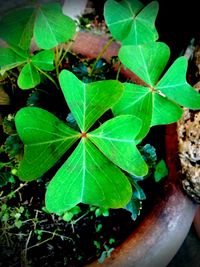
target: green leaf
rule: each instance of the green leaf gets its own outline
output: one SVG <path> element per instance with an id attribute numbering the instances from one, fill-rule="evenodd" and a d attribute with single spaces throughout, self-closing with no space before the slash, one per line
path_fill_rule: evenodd
<path id="1" fill-rule="evenodd" d="M 34 66 L 40 69 L 47 71 L 52 71 L 54 68 L 54 63 L 53 65 L 54 59 L 54 52 L 50 50 L 47 50 L 39 52 L 31 58 L 31 61 Z"/>
<path id="2" fill-rule="evenodd" d="M 104 15 L 106 22 L 106 23 L 114 38 L 118 40 L 123 40 L 128 34 L 131 28 L 132 23 L 134 18 L 137 14 L 143 7 L 143 5 L 140 1 L 136 0 L 130 1 L 131 0 L 117 2 L 113 0 L 107 0 L 104 6 Z"/>
<path id="3" fill-rule="evenodd" d="M 4 141 L 5 151 L 8 155 L 10 159 L 17 159 L 21 158 L 21 156 L 23 152 L 23 145 L 18 135 L 15 134 L 11 135 L 7 137 L 5 143 Z"/>
<path id="4" fill-rule="evenodd" d="M 49 4 L 44 4 L 39 7 L 37 11 L 37 14 L 35 22 L 34 33 L 34 37 L 37 44 L 40 48 L 46 49 L 50 49 L 54 47 L 60 43 L 68 41 L 75 33 L 76 25 L 75 27 L 75 22 L 70 18 L 62 13 L 61 5 L 57 3 L 47 3 Z"/>
<path id="5" fill-rule="evenodd" d="M 124 86 L 119 82 L 114 80 L 110 80 L 94 82 L 87 84 L 80 81 L 74 74 L 67 70 L 63 70 L 60 75 L 59 79 L 62 90 L 66 100 L 72 113 L 78 124 L 82 132 L 86 132 L 94 123 L 94 122 L 117 102 L 121 96 L 123 92 Z"/>
<path id="6" fill-rule="evenodd" d="M 77 206 L 73 207 L 71 210 L 70 208 L 70 212 L 74 215 L 76 215 L 80 213 L 81 211 L 81 210 L 79 206 Z"/>
<path id="7" fill-rule="evenodd" d="M 63 215 L 62 219 L 67 222 L 70 222 L 72 219 L 74 215 L 72 212 L 68 211 Z"/>
<path id="8" fill-rule="evenodd" d="M 126 207 L 126 211 L 127 209 L 131 214 L 131 218 L 135 221 L 140 214 L 142 208 L 142 204 L 141 200 L 138 200 L 140 199 L 134 197 L 133 195 L 131 199 L 129 202 Z"/>
<path id="9" fill-rule="evenodd" d="M 40 75 L 34 65 L 30 62 L 31 63 L 27 63 L 22 69 L 18 77 L 18 78 L 17 82 L 19 87 L 22 89 L 28 89 L 33 88 L 40 83 Z"/>
<path id="10" fill-rule="evenodd" d="M 8 42 L 9 44 L 13 44 L 18 46 L 26 50 L 28 50 L 30 46 L 32 35 L 33 37 L 33 28 L 35 15 L 33 7 L 23 7 L 25 8 L 16 9 L 11 11 L 3 17 L 2 18 L 0 22 L 0 37 L 4 40 Z"/>
<path id="11" fill-rule="evenodd" d="M 17 131 L 20 137 L 24 144 L 24 157 L 20 164 L 18 175 L 21 179 L 27 181 L 35 179 L 39 177 L 44 174 L 47 170 L 53 166 L 75 141 L 79 138 L 80 134 L 70 128 L 52 114 L 42 109 L 34 107 L 27 107 L 19 110 L 16 115 L 15 120 Z"/>
<path id="12" fill-rule="evenodd" d="M 149 169 L 148 174 L 144 177 L 132 177 L 134 180 L 139 181 L 143 180 L 147 178 L 152 174 L 152 170 L 153 170 L 155 166 L 157 161 L 157 157 L 156 150 L 153 146 L 149 144 L 145 144 L 144 146 L 139 146 L 138 148 L 143 158 L 147 164 Z"/>
<path id="13" fill-rule="evenodd" d="M 150 126 L 162 124 L 167 124 L 175 122 L 182 116 L 182 108 L 177 104 L 180 104 L 180 100 L 172 92 L 172 90 L 170 82 L 171 82 L 173 87 L 176 87 L 172 77 L 178 77 L 177 73 L 181 73 L 184 71 L 179 64 L 175 64 L 175 67 L 170 71 L 166 73 L 159 83 L 159 79 L 168 61 L 170 50 L 164 43 L 150 43 L 145 45 L 135 46 L 125 46 L 120 49 L 119 57 L 123 64 L 127 67 L 144 81 L 144 85 L 125 84 L 125 90 L 123 95 L 119 102 L 112 108 L 115 115 L 124 114 L 129 114 L 137 116 L 143 121 L 143 125 L 141 133 L 139 137 L 143 138 L 147 133 Z M 179 80 L 178 88 L 180 88 L 179 92 L 182 98 L 181 88 L 184 90 L 185 79 L 183 74 L 179 74 L 183 77 Z M 194 94 L 197 95 L 196 91 Z"/>
<path id="14" fill-rule="evenodd" d="M 146 198 L 146 196 L 142 188 L 141 189 L 141 185 L 140 187 L 137 182 L 132 180 L 131 183 L 133 186 L 134 187 L 133 192 L 133 197 L 140 200 L 145 200 Z"/>
<path id="15" fill-rule="evenodd" d="M 140 1 L 134 0 L 125 0 L 118 2 L 112 0 L 108 0 L 105 4 L 104 12 L 104 16 L 109 29 L 112 34 L 114 38 L 121 41 L 123 45 L 136 45 L 157 40 L 158 38 L 158 34 L 155 27 L 155 21 L 158 11 L 158 2 L 154 1 L 150 3 L 144 8 L 143 5 Z"/>
<path id="16" fill-rule="evenodd" d="M 0 48 L 0 61 L 1 73 L 23 64 L 26 62 L 28 62 L 22 69 L 19 75 L 18 80 L 18 86 L 22 89 L 29 89 L 34 87 L 40 83 L 40 75 L 37 69 L 41 69 L 46 71 L 50 71 L 54 69 L 53 60 L 54 62 L 54 55 L 53 51 L 48 50 L 39 52 L 30 59 L 26 52 L 17 47 L 13 46 L 9 47 L 11 48 Z"/>
<path id="17" fill-rule="evenodd" d="M 148 173 L 148 168 L 142 157 L 139 152 L 136 146 L 136 142 L 135 140 L 141 128 L 141 120 L 134 116 L 124 115 L 125 116 L 120 116 L 112 119 L 108 121 L 103 124 L 97 129 L 92 132 L 87 134 L 88 138 L 101 150 L 103 154 L 108 157 L 111 161 L 124 170 L 134 175 L 139 176 L 143 176 Z"/>
<path id="18" fill-rule="evenodd" d="M 158 42 L 152 42 L 147 44 L 135 46 L 121 46 L 119 53 L 119 58 L 122 63 L 128 68 L 145 82 L 148 86 L 153 87 L 158 81 L 162 73 L 165 68 L 168 61 L 170 55 L 170 51 L 168 46 L 164 43 Z"/>
<path id="19" fill-rule="evenodd" d="M 10 174 L 7 170 L 6 172 L 0 171 L 0 188 L 8 184 L 10 176 Z M 1 169 L 1 165 L 0 167 Z"/>
<path id="20" fill-rule="evenodd" d="M 156 165 L 154 175 L 155 181 L 158 182 L 164 177 L 168 175 L 168 169 L 164 160 L 160 160 L 158 164 Z"/>
<path id="21" fill-rule="evenodd" d="M 21 220 L 15 220 L 14 225 L 19 229 L 22 227 L 23 223 Z"/>
<path id="22" fill-rule="evenodd" d="M 60 214 L 80 203 L 88 204 L 106 208 L 117 208 L 125 206 L 131 198 L 131 186 L 126 176 L 110 161 L 100 152 L 95 147 L 87 138 L 83 138 L 73 153 L 58 171 L 48 186 L 46 196 L 46 203 L 47 209 Z"/>
<path id="23" fill-rule="evenodd" d="M 144 138 L 148 132 L 150 128 L 152 118 L 153 100 L 153 95 L 151 91 L 149 88 L 135 84 L 129 83 L 124 83 L 125 89 L 123 94 L 119 101 L 113 106 L 112 110 L 115 116 L 122 115 L 131 114 L 141 119 L 142 125 L 141 129 L 138 136 L 137 137 L 138 140 Z"/>
<path id="24" fill-rule="evenodd" d="M 174 102 L 167 98 L 163 96 L 158 94 L 159 93 L 154 93 L 154 99 L 153 97 L 154 105 L 153 115 L 152 119 L 151 126 L 159 125 L 168 124 L 178 121 L 181 117 L 183 113 L 183 111 L 181 107 Z"/>
<path id="25" fill-rule="evenodd" d="M 130 114 L 136 116 L 142 120 L 142 127 L 140 132 L 137 138 L 139 140 L 144 138 L 148 132 L 151 126 L 158 125 L 167 124 L 175 122 L 181 117 L 183 112 L 180 106 L 164 96 L 159 94 L 157 91 L 153 91 L 148 87 L 138 85 L 130 83 L 125 83 L 125 90 L 123 95 L 117 103 L 112 109 L 115 116 L 120 115 L 126 114 Z"/>
<path id="26" fill-rule="evenodd" d="M 37 4 L 30 7 L 25 7 L 12 11 L 3 17 L 0 22 L 0 37 L 4 40 L 11 44 L 17 45 L 26 50 L 29 50 L 32 37 L 34 37 L 37 45 L 41 48 L 46 49 L 50 49 L 63 42 L 65 42 L 72 38 L 75 33 L 76 27 L 75 22 L 69 17 L 64 15 L 62 11 L 61 5 L 58 3 L 48 3 L 44 4 Z"/>
<path id="27" fill-rule="evenodd" d="M 179 57 L 172 65 L 165 74 L 164 76 L 156 86 L 155 88 L 177 103 L 191 109 L 200 109 L 200 94 L 186 82 L 186 76 L 188 63 L 187 59 L 184 57 Z"/>
<path id="28" fill-rule="evenodd" d="M 109 215 L 109 209 L 108 208 L 100 207 L 96 209 L 95 212 L 95 216 L 97 217 L 101 216 L 108 217 Z"/>
<path id="29" fill-rule="evenodd" d="M 23 57 L 19 55 L 10 48 L 4 48 L 0 47 L 0 71 L 3 75 L 4 72 L 16 67 L 26 62 L 27 58 L 28 57 Z"/>

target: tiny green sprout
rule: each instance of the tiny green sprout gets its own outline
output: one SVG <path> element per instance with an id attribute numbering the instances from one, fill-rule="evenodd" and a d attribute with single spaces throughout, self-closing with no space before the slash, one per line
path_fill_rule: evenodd
<path id="1" fill-rule="evenodd" d="M 102 230 L 103 226 L 100 222 L 99 224 L 97 224 L 96 228 L 95 226 L 95 231 L 98 232 L 100 232 Z"/>
<path id="2" fill-rule="evenodd" d="M 97 250 L 98 248 L 98 251 L 101 247 L 101 246 L 100 242 L 99 242 L 95 240 L 94 239 L 93 243 Z"/>
<path id="3" fill-rule="evenodd" d="M 168 170 L 166 164 L 164 160 L 160 160 L 157 165 L 156 164 L 154 175 L 156 183 L 157 182 L 158 182 L 164 177 L 168 175 Z"/>
<path id="4" fill-rule="evenodd" d="M 48 214 L 50 214 L 50 213 L 46 207 L 44 207 L 46 206 L 42 207 L 42 211 L 43 211 Z"/>
<path id="5" fill-rule="evenodd" d="M 18 174 L 17 173 L 17 169 L 15 168 L 11 170 L 11 173 L 14 175 Z M 11 180 L 10 181 L 11 183 Z"/>
<path id="6" fill-rule="evenodd" d="M 98 261 L 101 265 L 105 260 L 106 258 L 111 256 L 111 254 L 114 249 L 115 248 L 110 248 L 110 247 L 104 244 L 104 249 L 105 249 L 102 253 L 99 259 L 98 260 Z"/>
<path id="7" fill-rule="evenodd" d="M 110 238 L 108 242 L 109 242 L 110 245 L 115 243 L 115 239 L 114 238 Z"/>
<path id="8" fill-rule="evenodd" d="M 22 227 L 23 223 L 21 220 L 16 220 L 14 224 L 15 224 L 15 226 L 19 229 Z"/>
<path id="9" fill-rule="evenodd" d="M 43 231 L 38 229 L 35 229 L 34 231 L 37 237 L 37 240 L 41 241 L 40 240 L 42 239 Z"/>
<path id="10" fill-rule="evenodd" d="M 62 217 L 64 221 L 69 222 L 73 219 L 74 216 L 79 214 L 81 211 L 80 207 L 78 206 L 76 206 L 70 209 L 71 210 L 66 211 Z"/>
<path id="11" fill-rule="evenodd" d="M 98 207 L 95 211 L 95 216 L 98 217 L 102 215 L 105 217 L 108 217 L 109 215 L 109 210 L 105 208 L 101 207 L 99 209 Z"/>

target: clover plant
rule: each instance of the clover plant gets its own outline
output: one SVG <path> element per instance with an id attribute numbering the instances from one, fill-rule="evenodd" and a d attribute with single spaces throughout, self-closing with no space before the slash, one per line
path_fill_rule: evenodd
<path id="1" fill-rule="evenodd" d="M 144 176 L 148 170 L 147 166 L 136 146 L 137 142 L 137 137 L 141 128 L 141 120 L 134 116 L 130 115 L 124 115 L 108 120 L 95 130 L 90 131 L 90 129 L 99 118 L 118 101 L 122 94 L 123 90 L 123 85 L 117 81 L 112 80 L 94 82 L 86 84 L 77 79 L 75 75 L 64 69 L 60 75 L 60 83 L 64 96 L 73 115 L 81 131 L 75 131 L 67 125 L 48 112 L 39 108 L 24 107 L 16 114 L 16 126 L 20 137 L 25 145 L 24 158 L 21 163 L 18 174 L 21 179 L 26 180 L 31 180 L 39 177 L 47 170 L 78 140 L 80 140 L 73 152 L 57 173 L 47 188 L 46 200 L 47 210 L 61 214 L 81 202 L 87 204 L 100 206 L 108 208 L 117 208 L 125 206 L 131 198 L 131 186 L 129 181 L 125 174 L 120 169 L 137 176 Z"/>
<path id="2" fill-rule="evenodd" d="M 25 8 L 10 13 L 1 20 L 0 35 L 8 44 L 8 48 L 1 48 L 0 61 L 1 73 L 12 68 L 23 66 L 18 78 L 18 84 L 23 89 L 28 89 L 40 84 L 40 73 L 47 75 L 45 71 L 52 71 L 55 65 L 58 78 L 57 88 L 61 89 L 69 109 L 71 117 L 76 126 L 61 120 L 48 111 L 38 107 L 23 107 L 16 113 L 15 120 L 17 132 L 24 145 L 24 155 L 19 165 L 18 175 L 21 180 L 30 181 L 41 177 L 58 162 L 63 158 L 63 163 L 47 186 L 46 198 L 46 207 L 48 211 L 61 215 L 65 214 L 68 219 L 70 211 L 80 203 L 96 206 L 104 209 L 115 208 L 126 208 L 132 212 L 132 218 L 135 220 L 141 206 L 141 202 L 146 196 L 139 184 L 144 177 L 148 177 L 151 169 L 155 169 L 155 180 L 159 181 L 162 177 L 167 175 L 167 170 L 163 159 L 156 165 L 152 162 L 156 160 L 155 152 L 152 148 L 146 147 L 153 154 L 147 160 L 147 154 L 141 146 L 141 142 L 149 132 L 152 126 L 167 124 L 175 122 L 182 116 L 183 108 L 200 109 L 200 96 L 186 81 L 187 65 L 187 58 L 180 57 L 166 70 L 170 55 L 170 49 L 165 43 L 159 42 L 155 22 L 158 11 L 158 2 L 154 1 L 145 6 L 139 0 L 124 0 L 120 1 L 106 0 L 104 11 L 105 20 L 113 38 L 122 43 L 118 55 L 119 61 L 141 79 L 141 83 L 127 82 L 123 83 L 117 80 L 94 81 L 85 83 L 77 78 L 75 74 L 67 70 L 62 70 L 59 74 L 59 69 L 55 59 L 58 45 L 72 38 L 75 32 L 75 24 L 71 19 L 63 15 L 58 4 L 52 4 L 36 5 L 36 8 Z M 32 36 L 41 51 L 30 55 L 30 47 Z M 98 120 L 108 111 L 112 111 L 112 116 L 101 124 Z M 17 21 L 17 26 L 13 28 L 13 20 Z"/>
<path id="3" fill-rule="evenodd" d="M 187 59 L 183 56 L 178 58 L 167 71 L 163 74 L 169 59 L 170 52 L 169 48 L 165 43 L 157 42 L 149 42 L 151 43 L 135 46 L 123 46 L 119 52 L 119 57 L 122 63 L 144 81 L 142 85 L 130 83 L 125 83 L 125 90 L 123 95 L 119 102 L 113 107 L 113 111 L 116 116 L 120 114 L 133 114 L 139 117 L 143 123 L 141 134 L 141 139 L 148 133 L 150 125 L 151 126 L 166 124 L 172 123 L 178 121 L 182 115 L 183 111 L 181 107 L 182 106 L 192 109 L 199 109 L 200 105 L 200 94 L 189 85 L 186 80 L 187 64 Z"/>

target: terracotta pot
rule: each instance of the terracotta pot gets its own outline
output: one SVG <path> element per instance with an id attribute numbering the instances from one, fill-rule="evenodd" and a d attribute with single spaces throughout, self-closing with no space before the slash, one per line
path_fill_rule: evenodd
<path id="1" fill-rule="evenodd" d="M 163 267 L 167 265 L 175 255 L 186 237 L 193 221 L 195 211 L 197 206 L 191 201 L 183 191 L 180 182 L 180 174 L 177 168 L 179 164 L 177 149 L 176 123 L 165 127 L 166 160 L 169 170 L 169 174 L 164 182 L 162 194 L 158 194 L 156 198 L 155 204 L 151 210 L 146 214 L 145 218 L 137 227 L 129 237 L 118 247 L 112 252 L 110 257 L 106 258 L 105 262 L 101 264 L 97 261 L 87 265 L 91 267 L 95 266 L 142 267 Z M 92 58 L 97 57 L 100 51 L 101 51 L 108 41 L 108 36 L 95 36 L 90 33 L 83 33 L 79 33 L 72 47 L 73 51 L 84 55 L 87 57 Z M 105 58 L 108 62 L 111 56 L 116 56 L 120 46 L 119 43 L 113 42 L 102 56 Z M 139 78 L 128 70 L 122 69 L 123 74 L 137 82 L 141 82 Z"/>
<path id="2" fill-rule="evenodd" d="M 200 239 L 200 205 L 198 205 L 195 215 L 194 220 L 193 224 L 194 222 L 194 225 L 195 229 L 198 236 Z"/>

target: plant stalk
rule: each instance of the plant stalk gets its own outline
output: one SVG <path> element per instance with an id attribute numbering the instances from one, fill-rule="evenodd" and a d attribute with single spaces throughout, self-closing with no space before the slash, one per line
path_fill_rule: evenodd
<path id="1" fill-rule="evenodd" d="M 108 40 L 108 41 L 104 46 L 98 55 L 95 61 L 89 74 L 89 76 L 92 76 L 93 73 L 98 61 L 100 60 L 100 57 L 101 59 L 103 55 L 110 45 L 113 43 L 114 39 L 115 38 L 112 38 Z"/>

